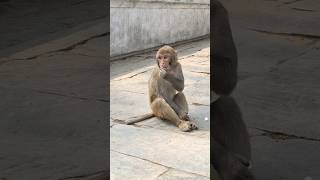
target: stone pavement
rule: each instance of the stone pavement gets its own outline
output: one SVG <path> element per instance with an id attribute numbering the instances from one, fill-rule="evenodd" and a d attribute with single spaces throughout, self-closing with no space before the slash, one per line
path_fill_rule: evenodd
<path id="1" fill-rule="evenodd" d="M 275 1 L 257 0 L 251 0 L 246 3 L 235 0 L 221 0 L 229 12 L 234 38 L 238 49 L 239 61 L 238 73 L 240 78 L 237 87 L 233 94 L 240 106 L 245 121 L 250 129 L 253 158 L 253 168 L 256 178 L 262 180 L 315 180 L 320 179 L 320 110 L 320 85 L 319 81 L 320 77 L 320 50 L 320 30 L 319 17 L 320 7 L 318 2 L 310 0 L 279 0 Z"/>
<path id="2" fill-rule="evenodd" d="M 102 173 L 107 167 L 107 154 L 106 149 L 107 135 L 106 121 L 108 104 L 106 89 L 106 83 L 108 79 L 106 72 L 107 40 L 107 25 L 104 20 L 86 28 L 54 40 L 33 47 L 0 59 L 0 120 L 0 179 L 17 180 L 37 180 L 44 179 L 48 180 L 67 179 L 86 179 Z"/>
<path id="3" fill-rule="evenodd" d="M 184 92 L 188 100 L 191 117 L 196 120 L 200 129 L 192 132 L 182 132 L 173 125 L 157 118 L 152 118 L 148 120 L 131 125 L 126 125 L 118 124 L 116 120 L 125 120 L 131 117 L 150 112 L 148 101 L 148 82 L 152 69 L 155 64 L 154 56 L 155 52 L 132 56 L 122 60 L 115 61 L 111 63 L 110 101 L 110 114 L 111 118 L 110 137 L 111 179 L 144 179 L 148 180 L 153 179 L 209 179 L 210 175 L 210 111 L 209 107 L 210 97 L 210 63 L 209 59 L 210 45 L 210 39 L 206 39 L 177 46 L 179 61 L 182 65 L 185 78 L 185 87 Z"/>

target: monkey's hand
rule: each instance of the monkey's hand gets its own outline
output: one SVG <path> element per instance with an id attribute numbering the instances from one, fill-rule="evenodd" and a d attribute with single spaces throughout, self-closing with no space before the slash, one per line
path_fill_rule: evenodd
<path id="1" fill-rule="evenodd" d="M 186 121 L 190 121 L 190 117 L 189 117 L 187 112 L 183 111 L 180 111 L 178 114 L 179 118 Z"/>
<path id="2" fill-rule="evenodd" d="M 167 75 L 167 71 L 164 69 L 160 69 L 160 73 L 159 71 L 160 75 L 160 77 L 164 79 Z"/>

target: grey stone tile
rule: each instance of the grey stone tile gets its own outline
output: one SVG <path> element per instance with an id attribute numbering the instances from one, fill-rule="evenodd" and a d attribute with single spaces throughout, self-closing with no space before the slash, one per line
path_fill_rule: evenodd
<path id="1" fill-rule="evenodd" d="M 143 180 L 148 180 L 155 179 L 160 175 L 169 169 L 165 167 L 142 159 L 130 156 L 116 152 L 112 151 L 110 153 L 110 179 L 113 180 L 122 180 L 127 179 L 138 180 L 136 179 Z"/>
<path id="2" fill-rule="evenodd" d="M 193 136 L 187 136 L 182 134 L 155 129 L 148 128 L 144 128 L 122 125 L 118 125 L 110 128 L 111 146 L 111 150 L 148 160 L 162 165 L 168 167 L 170 167 L 188 172 L 194 173 L 209 177 L 210 172 L 210 142 L 209 138 L 201 138 Z"/>

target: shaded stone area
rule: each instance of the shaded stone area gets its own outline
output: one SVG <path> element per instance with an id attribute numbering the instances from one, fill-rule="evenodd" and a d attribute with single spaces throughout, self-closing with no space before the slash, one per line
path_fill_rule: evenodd
<path id="1" fill-rule="evenodd" d="M 263 136 L 261 137 L 252 137 L 254 163 L 253 170 L 255 173 L 257 178 L 262 179 L 270 180 L 277 179 L 317 179 L 320 175 L 318 168 L 320 165 L 320 159 L 318 155 L 320 150 L 319 142 L 312 141 L 308 141 L 301 139 L 282 140 L 272 139 Z"/>
<path id="2" fill-rule="evenodd" d="M 320 35 L 319 28 L 319 21 L 320 5 L 317 1 L 311 0 L 247 0 L 243 1 L 231 0 L 220 0 L 226 7 L 229 11 L 230 16 L 233 22 L 238 24 L 247 29 L 264 31 L 272 33 L 281 33 L 286 34 L 318 37 L 318 39 Z"/>
<path id="3" fill-rule="evenodd" d="M 307 39 L 293 41 L 290 39 L 253 32 L 249 32 L 240 28 L 234 28 L 234 34 L 238 44 L 239 58 L 239 82 L 236 90 L 234 94 L 238 100 L 246 120 L 250 126 L 273 131 L 284 132 L 288 134 L 293 134 L 297 136 L 303 136 L 316 139 L 320 138 L 319 110 L 320 104 L 319 98 L 320 94 L 318 90 L 320 86 L 318 82 L 320 74 L 317 70 L 320 66 L 318 59 L 320 55 L 319 49 L 319 42 Z"/>
<path id="4" fill-rule="evenodd" d="M 45 0 L 47 1 L 37 0 L 24 1 L 22 0 L 9 0 L 0 2 L 0 35 L 1 39 L 0 44 L 0 57 L 4 57 L 27 48 L 37 45 L 59 38 L 63 37 L 67 34 L 71 34 L 80 30 L 85 29 L 93 25 L 98 21 L 106 21 L 106 19 L 109 14 L 107 10 L 107 2 L 102 0 L 92 0 L 88 1 L 78 0 Z"/>
<path id="5" fill-rule="evenodd" d="M 246 3 L 233 0 L 228 1 L 222 0 L 229 12 L 234 38 L 237 46 L 239 58 L 239 65 L 238 69 L 239 81 L 233 95 L 239 104 L 244 118 L 249 128 L 251 136 L 253 157 L 253 170 L 257 179 L 266 180 L 277 180 L 288 179 L 292 180 L 307 179 L 319 179 L 320 145 L 320 100 L 319 81 L 320 77 L 319 66 L 320 48 L 319 35 L 319 3 L 308 0 L 280 0 L 274 1 L 256 0 Z"/>
<path id="6" fill-rule="evenodd" d="M 118 156 L 110 156 L 111 160 L 111 177 L 114 176 L 114 179 L 121 179 L 120 176 L 124 178 L 131 177 L 131 174 L 136 174 L 134 170 L 125 171 L 131 158 L 134 157 L 140 161 L 141 159 L 152 163 L 151 167 L 155 165 L 187 172 L 200 176 L 209 177 L 210 169 L 210 143 L 208 138 L 204 138 L 171 132 L 164 130 L 159 130 L 151 128 L 142 128 L 123 125 L 116 125 L 111 128 L 111 145 L 110 150 L 113 152 L 117 152 L 126 156 L 121 158 L 123 162 L 120 164 L 115 160 Z M 148 165 L 146 165 L 146 169 L 142 169 L 141 175 L 145 172 L 148 172 Z M 155 175 L 158 173 L 150 171 L 151 175 Z M 144 176 L 138 176 L 136 179 L 144 178 Z M 112 169 L 118 169 L 113 173 Z M 158 174 L 162 174 L 159 171 Z"/>
<path id="7" fill-rule="evenodd" d="M 148 102 L 148 80 L 155 64 L 154 52 L 147 53 L 129 57 L 117 61 L 111 62 L 110 106 L 110 133 L 110 140 L 111 152 L 120 154 L 121 155 L 110 156 L 111 160 L 111 179 L 126 179 L 130 177 L 137 177 L 133 179 L 209 179 L 210 175 L 210 111 L 209 107 L 210 97 L 210 62 L 209 58 L 210 52 L 210 42 L 208 38 L 202 40 L 193 42 L 177 46 L 179 61 L 182 65 L 185 81 L 185 86 L 184 90 L 189 106 L 189 114 L 199 126 L 199 130 L 186 133 L 180 131 L 177 127 L 170 123 L 155 117 L 132 125 L 125 125 L 119 124 L 119 121 L 128 119 L 134 116 L 142 115 L 151 111 Z M 118 162 L 119 156 L 121 156 L 121 162 Z M 153 172 L 149 169 L 155 169 Z"/>
<path id="8" fill-rule="evenodd" d="M 106 121 L 108 105 L 106 86 L 108 79 L 106 74 L 107 38 L 107 29 L 106 24 L 102 23 L 50 42 L 42 44 L 4 58 L 0 59 L 0 94 L 1 98 L 0 105 L 1 120 L 0 125 L 1 146 L 0 153 L 0 177 L 4 179 L 28 179 L 32 180 L 43 179 L 86 179 L 102 173 L 106 170 L 108 161 L 106 148 L 107 134 Z"/>

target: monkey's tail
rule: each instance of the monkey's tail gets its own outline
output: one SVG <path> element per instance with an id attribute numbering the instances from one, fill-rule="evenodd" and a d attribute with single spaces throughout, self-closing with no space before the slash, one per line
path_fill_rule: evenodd
<path id="1" fill-rule="evenodd" d="M 139 122 L 143 121 L 150 118 L 154 117 L 154 114 L 152 113 L 148 113 L 143 115 L 133 117 L 125 122 L 125 124 L 129 125 Z"/>

